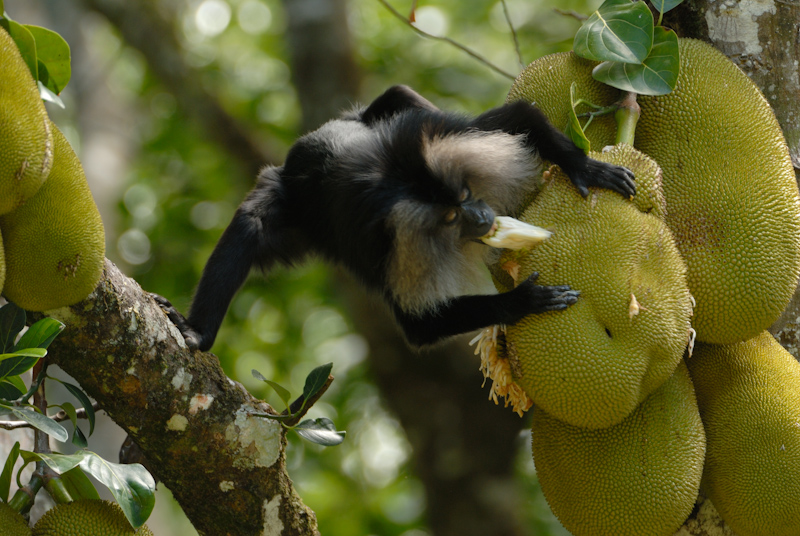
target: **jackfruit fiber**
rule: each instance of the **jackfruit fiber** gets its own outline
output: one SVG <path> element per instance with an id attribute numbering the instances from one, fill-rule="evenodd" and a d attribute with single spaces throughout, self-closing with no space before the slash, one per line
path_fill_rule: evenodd
<path id="1" fill-rule="evenodd" d="M 691 358 L 686 360 L 696 389 L 698 404 L 707 435 L 707 453 L 702 488 L 731 529 L 739 536 L 800 536 L 800 365 L 767 331 L 754 338 L 734 345 L 698 344 Z"/>
<path id="2" fill-rule="evenodd" d="M 38 191 L 51 169 L 53 158 L 53 141 L 48 117 L 39 93 L 38 87 L 12 38 L 1 26 L 0 29 L 0 214 L 4 214 L 14 209 Z"/>
<path id="3" fill-rule="evenodd" d="M 36 194 L 13 212 L 0 216 L 0 228 L 3 234 L 6 266 L 5 296 L 24 309 L 32 311 L 43 311 L 73 304 L 83 299 L 93 291 L 101 277 L 104 260 L 105 242 L 103 225 L 79 160 L 66 139 L 56 126 L 51 124 L 54 137 L 54 165 L 48 179 Z"/>
<path id="4" fill-rule="evenodd" d="M 547 241 L 522 255 L 514 252 L 504 254 L 498 263 L 508 271 L 518 268 L 514 279 L 518 284 L 535 271 L 540 274 L 535 283 L 542 285 L 569 285 L 581 293 L 576 303 L 563 310 L 530 315 L 506 329 L 506 348 L 515 382 L 526 392 L 536 406 L 570 425 L 592 428 L 606 427 L 619 423 L 670 376 L 681 359 L 690 335 L 691 300 L 686 283 L 686 269 L 667 226 L 658 217 L 639 211 L 635 205 L 610 190 L 593 189 L 585 200 L 561 171 L 556 168 L 535 200 L 520 216 L 520 220 L 549 229 L 553 234 Z"/>
<path id="5" fill-rule="evenodd" d="M 33 536 L 125 536 L 129 535 L 152 536 L 150 529 L 145 525 L 135 530 L 130 524 L 117 504 L 109 501 L 82 499 L 70 503 L 58 505 L 47 512 L 35 525 L 33 531 Z"/>
<path id="6" fill-rule="evenodd" d="M 770 326 L 778 318 L 792 296 L 800 274 L 800 200 L 788 149 L 777 121 L 760 91 L 732 62 L 708 44 L 696 40 L 680 39 L 680 74 L 674 92 L 663 96 L 638 96 L 642 114 L 637 124 L 634 146 L 658 162 L 663 171 L 668 223 L 688 268 L 689 289 L 697 302 L 693 322 L 698 340 L 715 343 L 733 343 L 748 339 Z M 523 99 L 537 104 L 558 128 L 566 126 L 570 101 L 569 84 L 576 80 L 578 98 L 585 98 L 601 106 L 612 105 L 622 93 L 591 78 L 590 73 L 595 64 L 565 52 L 536 60 L 520 75 L 511 90 L 509 100 Z M 613 123 L 610 117 L 596 118 L 585 132 L 595 148 L 613 140 Z"/>
<path id="7" fill-rule="evenodd" d="M 533 409 L 532 438 L 533 458 L 543 493 L 554 514 L 574 536 L 670 536 L 680 527 L 692 510 L 700 485 L 705 447 L 704 433 L 691 381 L 685 365 L 681 362 L 675 373 L 618 425 L 594 430 L 572 426 L 556 419 L 537 407 Z"/>
<path id="8" fill-rule="evenodd" d="M 24 517 L 18 512 L 9 506 L 6 502 L 0 501 L 0 535 L 5 536 L 31 536 L 31 531 Z"/>

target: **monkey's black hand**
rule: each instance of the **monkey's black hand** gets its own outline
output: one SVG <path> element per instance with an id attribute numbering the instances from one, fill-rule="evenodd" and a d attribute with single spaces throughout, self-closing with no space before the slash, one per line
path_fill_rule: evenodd
<path id="1" fill-rule="evenodd" d="M 581 169 L 568 172 L 571 180 L 583 197 L 589 195 L 588 187 L 594 186 L 609 189 L 617 192 L 627 199 L 635 195 L 636 188 L 633 173 L 627 168 L 587 158 L 585 166 Z"/>
<path id="2" fill-rule="evenodd" d="M 551 286 L 536 285 L 535 281 L 539 276 L 538 272 L 533 272 L 527 279 L 515 288 L 513 292 L 517 292 L 524 296 L 527 303 L 527 314 L 536 314 L 548 311 L 562 310 L 575 303 L 580 295 L 580 291 L 571 289 L 569 285 Z"/>
<path id="3" fill-rule="evenodd" d="M 151 297 L 155 300 L 168 317 L 179 330 L 183 336 L 188 347 L 193 350 L 199 347 L 200 336 L 189 324 L 183 315 L 178 311 L 174 307 L 169 300 L 155 293 L 149 293 Z"/>

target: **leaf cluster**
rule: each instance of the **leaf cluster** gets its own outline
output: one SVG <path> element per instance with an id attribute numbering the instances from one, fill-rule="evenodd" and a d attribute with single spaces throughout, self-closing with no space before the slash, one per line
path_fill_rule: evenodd
<path id="1" fill-rule="evenodd" d="M 280 398 L 286 407 L 283 413 L 279 415 L 265 414 L 259 416 L 279 421 L 284 426 L 295 431 L 303 438 L 311 442 L 324 446 L 335 446 L 343 443 L 346 432 L 337 430 L 333 421 L 327 418 L 308 419 L 295 425 L 290 424 L 302 418 L 313 403 L 327 388 L 331 379 L 330 374 L 333 363 L 328 363 L 312 370 L 306 378 L 302 395 L 293 403 L 289 403 L 292 397 L 290 391 L 281 385 L 264 377 L 261 373 L 256 370 L 251 371 L 254 377 L 270 386 Z"/>
<path id="2" fill-rule="evenodd" d="M 662 95 L 671 92 L 677 82 L 679 67 L 678 37 L 675 32 L 660 25 L 664 13 L 679 5 L 683 0 L 664 0 L 652 2 L 660 14 L 658 25 L 654 20 L 652 13 L 644 1 L 640 0 L 632 3 L 628 0 L 606 0 L 584 23 L 575 35 L 573 49 L 578 56 L 601 62 L 593 71 L 593 77 L 597 80 L 622 90 L 645 95 Z"/>
<path id="3" fill-rule="evenodd" d="M 51 318 L 44 318 L 26 329 L 26 312 L 11 302 L 0 308 L 0 416 L 19 420 L 61 442 L 67 441 L 70 436 L 66 429 L 54 418 L 43 413 L 29 401 L 46 379 L 60 382 L 77 400 L 89 423 L 89 436 L 93 432 L 95 424 L 95 410 L 89 398 L 79 386 L 46 376 L 46 363 L 40 363 L 47 354 L 47 348 L 64 328 L 63 323 Z M 71 455 L 21 450 L 17 441 L 6 459 L 0 474 L 0 500 L 19 506 L 20 501 L 8 500 L 15 462 L 21 457 L 24 463 L 17 473 L 16 483 L 22 489 L 21 472 L 31 462 L 42 462 L 56 473 L 55 477 L 43 476 L 47 481 L 42 484 L 58 502 L 82 499 L 99 499 L 99 495 L 86 475 L 91 475 L 108 487 L 132 525 L 139 528 L 149 516 L 155 503 L 155 480 L 141 464 L 116 464 L 107 461 L 91 451 L 81 450 Z M 81 449 L 88 447 L 88 441 L 78 425 L 78 411 L 73 403 L 66 402 L 53 406 L 61 409 L 73 424 L 72 443 Z M 39 372 L 32 379 L 30 388 L 26 386 L 21 375 L 38 365 Z"/>

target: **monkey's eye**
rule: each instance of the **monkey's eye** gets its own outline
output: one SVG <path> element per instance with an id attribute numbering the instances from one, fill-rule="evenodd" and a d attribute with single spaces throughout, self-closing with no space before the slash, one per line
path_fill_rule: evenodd
<path id="1" fill-rule="evenodd" d="M 443 219 L 444 223 L 448 224 L 452 224 L 457 220 L 459 212 L 456 208 L 452 208 L 445 212 Z"/>
<path id="2" fill-rule="evenodd" d="M 460 193 L 459 202 L 463 203 L 465 201 L 470 197 L 471 193 L 469 189 L 468 188 L 464 188 Z"/>

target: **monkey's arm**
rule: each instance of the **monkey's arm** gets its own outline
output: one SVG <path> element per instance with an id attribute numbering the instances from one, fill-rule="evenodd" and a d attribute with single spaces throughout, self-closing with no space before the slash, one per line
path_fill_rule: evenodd
<path id="1" fill-rule="evenodd" d="M 169 301 L 157 295 L 152 295 L 183 335 L 188 346 L 193 349 L 207 350 L 211 348 L 223 319 L 234 295 L 245 281 L 255 260 L 254 254 L 259 246 L 258 226 L 255 221 L 239 211 L 223 234 L 212 253 L 204 269 L 191 306 L 188 319 L 179 313 Z"/>
<path id="2" fill-rule="evenodd" d="M 433 344 L 445 338 L 498 324 L 514 324 L 527 315 L 564 309 L 576 302 L 580 292 L 572 289 L 568 286 L 541 286 L 534 283 L 539 273 L 534 273 L 525 281 L 509 292 L 493 295 L 473 295 L 456 297 L 441 305 L 437 310 L 419 315 L 403 311 L 398 306 L 394 307 L 395 316 L 410 343 L 415 346 L 421 346 Z"/>
<path id="3" fill-rule="evenodd" d="M 590 158 L 565 135 L 551 124 L 541 110 L 523 101 L 517 101 L 488 111 L 476 118 L 473 125 L 482 130 L 499 130 L 512 134 L 525 134 L 527 144 L 538 152 L 541 157 L 558 165 L 568 175 L 583 197 L 588 196 L 588 187 L 595 186 L 614 190 L 628 199 L 635 194 L 634 175 L 626 168 L 598 161 Z"/>

